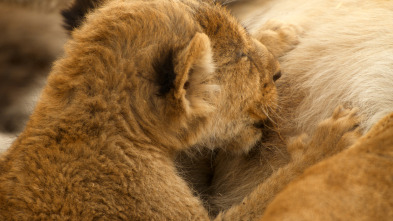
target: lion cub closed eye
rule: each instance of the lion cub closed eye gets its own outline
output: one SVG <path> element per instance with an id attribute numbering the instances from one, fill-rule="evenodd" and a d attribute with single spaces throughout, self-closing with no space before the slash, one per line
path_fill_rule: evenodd
<path id="1" fill-rule="evenodd" d="M 177 174 L 174 164 L 175 153 L 197 144 L 213 147 L 226 145 L 228 151 L 239 152 L 246 151 L 263 135 L 260 126 L 267 117 L 267 107 L 276 105 L 276 91 L 273 81 L 273 74 L 279 71 L 278 63 L 263 45 L 253 40 L 237 22 L 223 9 L 218 6 L 197 1 L 108 1 L 90 13 L 72 33 L 72 38 L 65 47 L 66 55 L 56 62 L 40 101 L 25 129 L 9 150 L 0 159 L 0 220 L 19 219 L 26 220 L 37 219 L 52 220 L 79 219 L 134 220 L 209 220 L 207 212 L 200 201 Z"/>

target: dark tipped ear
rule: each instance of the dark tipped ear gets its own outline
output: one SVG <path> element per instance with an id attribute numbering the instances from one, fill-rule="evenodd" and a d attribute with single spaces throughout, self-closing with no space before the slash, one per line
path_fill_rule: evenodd
<path id="1" fill-rule="evenodd" d="M 87 13 L 91 11 L 96 8 L 102 4 L 104 0 L 74 0 L 73 4 L 69 8 L 62 11 L 61 13 L 63 17 L 64 21 L 64 28 L 69 31 L 71 31 L 74 29 L 79 27 L 82 23 Z"/>

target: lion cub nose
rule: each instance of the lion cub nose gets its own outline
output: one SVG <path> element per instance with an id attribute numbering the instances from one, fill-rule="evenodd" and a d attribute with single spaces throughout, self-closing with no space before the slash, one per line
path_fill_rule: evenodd
<path id="1" fill-rule="evenodd" d="M 281 76 L 281 74 L 282 76 L 281 71 L 279 71 L 273 75 L 273 81 L 274 81 L 278 80 Z"/>

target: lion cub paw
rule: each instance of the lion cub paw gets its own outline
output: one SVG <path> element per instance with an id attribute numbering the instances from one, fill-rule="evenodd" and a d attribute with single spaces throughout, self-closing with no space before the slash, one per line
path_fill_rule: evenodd
<path id="1" fill-rule="evenodd" d="M 292 159 L 306 158 L 315 162 L 317 162 L 325 158 L 337 153 L 350 146 L 360 138 L 361 132 L 358 127 L 359 123 L 359 118 L 357 115 L 357 109 L 346 109 L 339 105 L 335 110 L 331 117 L 321 122 L 312 136 L 302 135 L 292 141 L 288 146 L 288 150 L 291 154 Z"/>
<path id="2" fill-rule="evenodd" d="M 292 24 L 285 24 L 279 21 L 273 20 L 268 20 L 262 27 L 259 32 L 256 33 L 254 37 L 267 47 L 270 52 L 276 57 L 280 57 L 294 48 L 299 42 L 299 35 L 303 32 L 300 27 Z"/>

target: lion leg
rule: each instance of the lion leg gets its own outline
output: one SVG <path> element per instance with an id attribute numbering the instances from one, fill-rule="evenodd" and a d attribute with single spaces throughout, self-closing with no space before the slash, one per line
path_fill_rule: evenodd
<path id="1" fill-rule="evenodd" d="M 322 220 L 326 221 L 335 220 L 391 220 L 393 214 L 393 114 L 390 114 L 373 127 L 370 132 L 365 135 L 354 145 L 350 148 L 340 153 L 309 168 L 299 179 L 292 183 L 283 191 L 282 191 L 268 207 L 262 220 L 267 220 L 271 221 L 278 220 Z"/>
<path id="2" fill-rule="evenodd" d="M 295 25 L 291 24 L 284 24 L 278 21 L 274 20 L 270 20 L 265 23 L 263 27 L 256 33 L 253 36 L 266 46 L 269 51 L 276 57 L 280 57 L 294 48 L 299 42 L 299 36 L 302 32 L 301 28 Z"/>
<path id="3" fill-rule="evenodd" d="M 356 115 L 356 110 L 349 110 L 338 107 L 334 112 L 332 117 L 320 123 L 313 136 L 309 138 L 305 135 L 302 135 L 293 140 L 288 146 L 288 150 L 291 155 L 291 161 L 287 165 L 273 173 L 265 182 L 261 184 L 247 197 L 239 204 L 220 214 L 217 218 L 219 220 L 253 220 L 262 216 L 266 208 L 276 195 L 280 192 L 293 180 L 302 174 L 304 170 L 325 158 L 329 157 L 339 152 L 349 145 L 356 141 L 360 134 L 359 130 L 357 129 L 358 119 Z"/>

